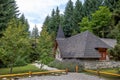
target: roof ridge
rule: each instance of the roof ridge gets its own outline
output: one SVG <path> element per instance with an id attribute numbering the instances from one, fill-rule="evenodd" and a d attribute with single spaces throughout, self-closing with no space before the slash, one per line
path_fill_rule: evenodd
<path id="1" fill-rule="evenodd" d="M 102 39 L 98 37 L 98 39 L 108 46 L 110 47 L 112 46 L 110 46 L 102 40 L 100 40 Z"/>

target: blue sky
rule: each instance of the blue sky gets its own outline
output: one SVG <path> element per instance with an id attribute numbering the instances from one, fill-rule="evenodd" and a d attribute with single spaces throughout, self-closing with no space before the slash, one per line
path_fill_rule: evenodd
<path id="1" fill-rule="evenodd" d="M 44 21 L 46 17 L 46 16 L 51 14 L 52 9 L 56 9 L 57 5 L 59 7 L 60 11 L 60 13 L 64 13 L 64 10 L 66 5 L 68 1 L 69 0 L 16 0 L 17 6 L 19 7 L 20 13 L 23 13 L 28 20 L 28 21 L 30 25 L 30 32 L 35 25 L 36 24 L 40 32 L 41 30 L 41 28 Z M 77 1 L 75 0 L 71 0 L 75 3 Z"/>

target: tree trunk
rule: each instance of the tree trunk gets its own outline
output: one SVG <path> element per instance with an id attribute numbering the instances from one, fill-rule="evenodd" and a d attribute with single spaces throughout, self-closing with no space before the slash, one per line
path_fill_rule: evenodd
<path id="1" fill-rule="evenodd" d="M 44 64 L 41 63 L 40 67 L 41 71 L 42 69 L 44 65 Z"/>
<path id="2" fill-rule="evenodd" d="M 10 67 L 10 74 L 12 74 L 13 70 L 13 64 L 11 64 Z"/>

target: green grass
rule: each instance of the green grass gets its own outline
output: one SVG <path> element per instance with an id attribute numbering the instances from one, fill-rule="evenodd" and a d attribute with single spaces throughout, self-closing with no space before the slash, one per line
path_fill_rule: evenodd
<path id="1" fill-rule="evenodd" d="M 99 76 L 95 73 L 88 72 L 84 72 L 85 74 L 93 76 L 97 76 L 103 78 L 106 80 L 120 80 L 120 77 L 107 75 L 101 74 L 99 75 L 101 76 Z"/>
<path id="2" fill-rule="evenodd" d="M 105 69 L 100 69 L 100 71 L 105 72 L 118 74 L 120 74 L 120 73 L 118 73 L 118 70 L 120 70 L 120 68 L 107 68 Z M 120 80 L 120 77 L 108 75 L 102 74 L 100 74 L 100 76 L 108 80 Z M 95 73 L 87 72 L 84 73 L 91 75 L 94 75 L 99 76 Z"/>
<path id="3" fill-rule="evenodd" d="M 41 71 L 43 71 L 31 64 L 27 64 L 29 65 L 18 67 L 14 67 L 13 69 L 13 73 L 25 73 L 30 71 L 34 72 Z M 0 75 L 7 74 L 9 74 L 9 68 L 0 68 Z"/>
<path id="4" fill-rule="evenodd" d="M 100 69 L 100 71 L 112 73 L 118 73 L 118 72 L 120 69 L 120 68 L 109 68 L 105 69 Z"/>

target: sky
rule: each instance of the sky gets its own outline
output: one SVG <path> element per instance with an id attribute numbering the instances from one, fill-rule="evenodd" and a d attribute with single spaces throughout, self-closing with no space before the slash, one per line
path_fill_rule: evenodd
<path id="1" fill-rule="evenodd" d="M 19 8 L 17 9 L 21 12 L 20 13 L 24 14 L 30 25 L 30 29 L 28 30 L 32 31 L 32 28 L 36 25 L 37 26 L 39 31 L 41 31 L 41 28 L 44 21 L 47 15 L 51 15 L 52 9 L 56 9 L 57 5 L 58 6 L 61 14 L 63 14 L 65 9 L 65 7 L 67 3 L 69 0 L 16 0 L 17 5 Z M 72 0 L 74 4 L 76 1 L 76 0 Z"/>

